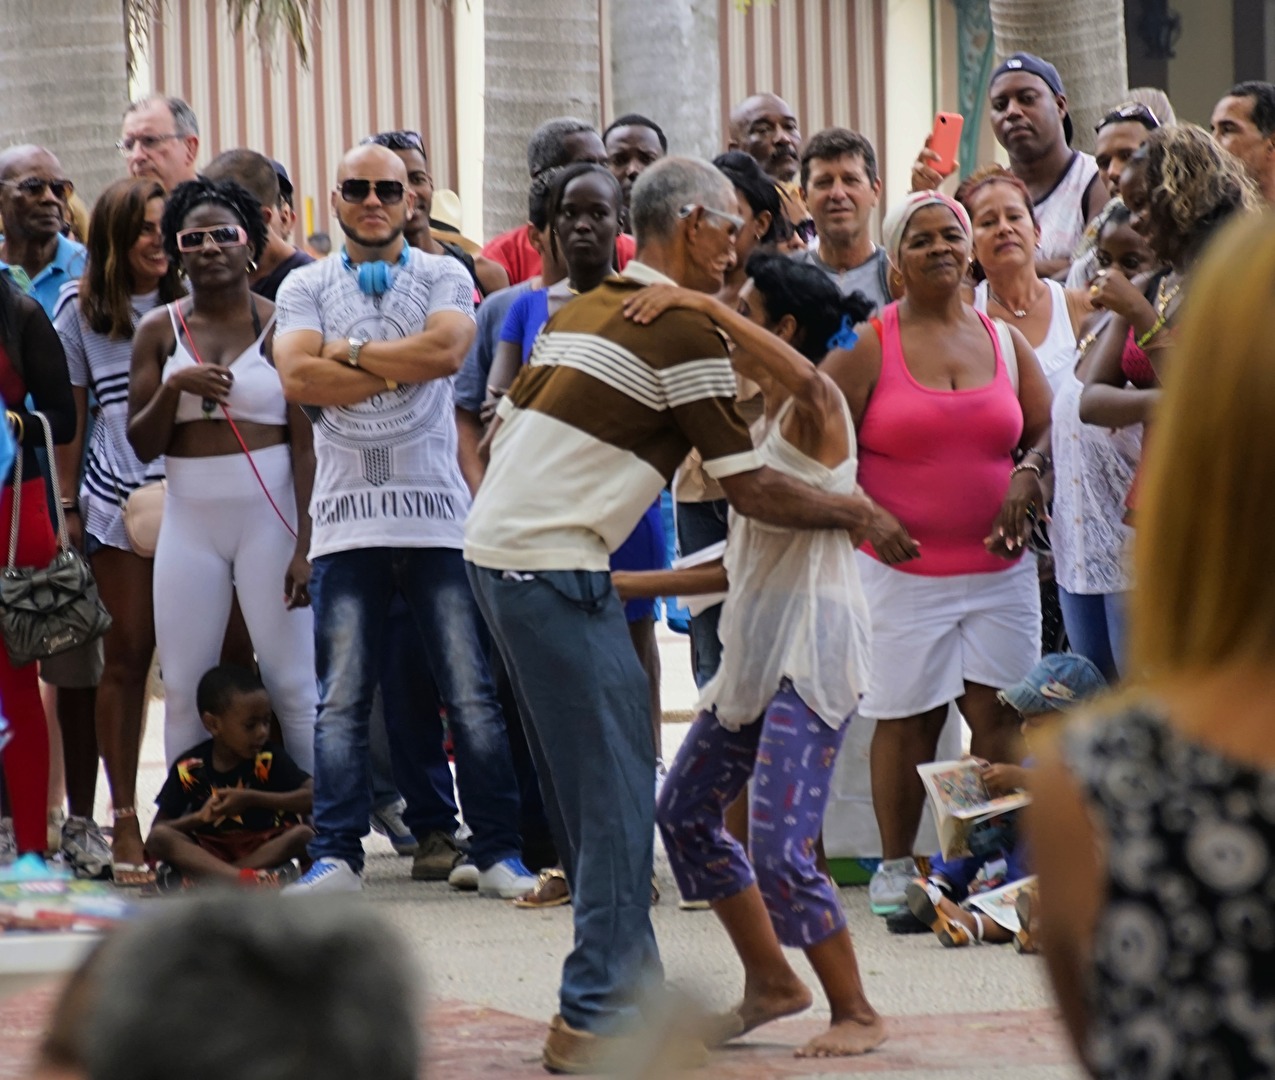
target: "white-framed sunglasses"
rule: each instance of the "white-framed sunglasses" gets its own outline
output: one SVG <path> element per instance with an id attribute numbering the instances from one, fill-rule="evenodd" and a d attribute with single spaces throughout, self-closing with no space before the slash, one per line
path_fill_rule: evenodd
<path id="1" fill-rule="evenodd" d="M 711 207 L 700 204 L 687 204 L 680 209 L 678 213 L 679 218 L 685 219 L 690 217 L 696 210 L 700 210 L 705 214 L 719 218 L 730 225 L 737 231 L 742 229 L 745 223 L 744 219 L 737 215 Z"/>

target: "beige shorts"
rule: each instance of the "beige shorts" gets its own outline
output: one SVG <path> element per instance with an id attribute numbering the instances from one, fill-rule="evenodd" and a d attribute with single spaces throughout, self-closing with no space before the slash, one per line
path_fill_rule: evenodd
<path id="1" fill-rule="evenodd" d="M 98 638 L 91 643 L 48 658 L 40 662 L 40 678 L 50 685 L 64 689 L 78 689 L 95 688 L 100 681 L 104 666 L 104 652 L 102 639 Z"/>

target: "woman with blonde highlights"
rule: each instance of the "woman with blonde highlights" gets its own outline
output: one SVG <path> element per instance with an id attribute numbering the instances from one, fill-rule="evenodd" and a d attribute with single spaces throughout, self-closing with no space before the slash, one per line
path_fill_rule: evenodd
<path id="1" fill-rule="evenodd" d="M 1102 1077 L 1268 1076 L 1274 1063 L 1269 1018 L 1275 1011 L 1275 742 L 1275 580 L 1268 551 L 1275 526 L 1275 297 L 1275 220 L 1250 218 L 1232 226 L 1202 261 L 1181 319 L 1173 367 L 1157 417 L 1156 441 L 1148 456 L 1135 548 L 1131 661 L 1139 685 L 1091 721 L 1071 728 L 1037 773 L 1031 822 L 1040 880 L 1041 935 L 1052 978 L 1072 1036 L 1092 1075 Z"/>

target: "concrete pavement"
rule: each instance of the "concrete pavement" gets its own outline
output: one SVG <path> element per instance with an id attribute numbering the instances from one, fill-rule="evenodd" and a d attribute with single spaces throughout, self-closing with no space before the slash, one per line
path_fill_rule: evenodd
<path id="1" fill-rule="evenodd" d="M 841 890 L 870 999 L 890 1021 L 890 1038 L 883 1048 L 865 1058 L 813 1061 L 795 1059 L 791 1051 L 827 1025 L 827 1011 L 820 1001 L 807 1015 L 771 1025 L 719 1053 L 697 1077 L 825 1077 L 873 1073 L 897 1080 L 942 1080 L 973 1077 L 1002 1080 L 1071 1080 L 1080 1076 L 1052 1013 L 1040 958 L 1020 956 L 1007 946 L 944 950 L 932 936 L 892 937 L 869 911 L 864 887 Z M 424 1075 L 463 1078 L 496 1073 L 513 1078 L 541 1076 L 539 1049 L 547 1019 L 554 1013 L 560 964 L 572 940 L 570 908 L 531 912 L 450 890 L 445 884 L 411 882 L 409 859 L 397 857 L 384 839 L 370 835 L 363 902 L 372 905 L 401 933 L 417 961 L 425 991 L 427 1046 Z M 740 968 L 724 933 L 710 912 L 681 912 L 667 864 L 657 842 L 657 872 L 663 899 L 652 913 L 669 981 L 711 1009 L 726 1007 L 741 990 Z M 0 1078 L 21 1076 L 52 1000 L 52 987 L 0 1003 Z M 667 710 L 688 710 L 694 699 L 684 639 L 667 633 L 661 639 Z M 162 782 L 162 707 L 151 710 L 141 772 L 139 806 L 148 805 Z M 665 755 L 671 759 L 687 725 L 667 724 Z M 800 953 L 792 953 L 794 964 L 814 989 L 818 985 Z"/>

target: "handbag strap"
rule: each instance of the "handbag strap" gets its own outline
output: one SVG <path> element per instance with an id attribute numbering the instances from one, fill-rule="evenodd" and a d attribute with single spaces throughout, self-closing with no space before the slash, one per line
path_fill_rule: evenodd
<path id="1" fill-rule="evenodd" d="M 268 489 L 257 467 L 250 451 L 226 405 L 222 403 L 221 410 L 247 460 L 259 485 L 279 519 L 292 537 L 296 539 L 298 534 L 282 512 Z M 198 351 L 181 309 L 181 301 L 176 301 L 172 306 L 176 313 L 186 337 L 190 352 L 196 362 L 202 366 L 204 363 Z M 252 309 L 255 329 L 260 326 L 254 302 Z"/>
<path id="2" fill-rule="evenodd" d="M 49 471 L 57 524 L 57 536 L 59 552 L 67 552 L 70 546 L 65 514 L 62 504 L 60 484 L 55 463 L 54 447 L 51 426 L 46 416 L 40 411 L 31 411 L 28 415 L 38 420 L 43 431 L 45 447 L 50 467 Z M 19 531 L 22 495 L 24 455 L 20 447 L 16 456 L 14 472 L 11 526 L 7 566 L 11 570 L 15 568 Z"/>

